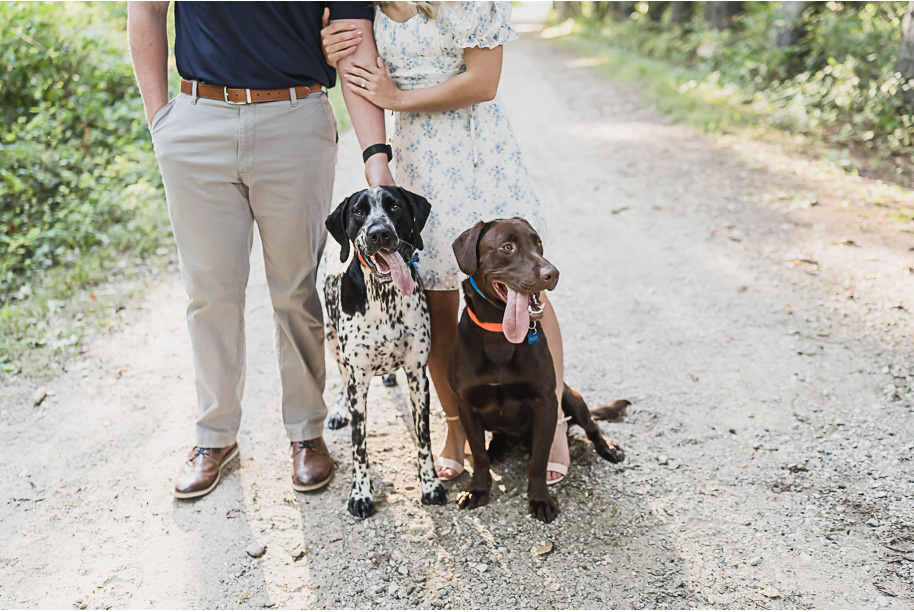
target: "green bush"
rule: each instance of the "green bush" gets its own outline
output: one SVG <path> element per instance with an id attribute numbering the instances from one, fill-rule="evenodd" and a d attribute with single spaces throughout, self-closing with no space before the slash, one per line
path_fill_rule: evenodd
<path id="1" fill-rule="evenodd" d="M 55 280 L 72 289 L 104 276 L 105 259 L 86 261 L 90 253 L 119 252 L 143 258 L 160 245 L 169 232 L 160 189 L 160 181 L 126 47 L 126 9 L 123 4 L 43 3 L 0 3 L 0 19 L 6 32 L 0 43 L 0 123 L 4 126 L 0 140 L 0 305 L 29 296 L 33 283 L 55 268 Z"/>
<path id="2" fill-rule="evenodd" d="M 0 372 L 43 371 L 52 357 L 78 344 L 89 320 L 102 323 L 115 307 L 84 289 L 126 273 L 169 243 L 170 232 L 159 173 L 146 128 L 142 105 L 133 76 L 126 40 L 126 6 L 122 3 L 42 3 L 0 2 L 0 23 L 4 23 L 4 35 L 0 40 L 0 198 Z"/>
<path id="3" fill-rule="evenodd" d="M 669 12 L 659 21 L 652 21 L 646 14 L 648 3 L 636 3 L 632 15 L 593 25 L 590 19 L 580 19 L 585 35 L 637 53 L 683 66 L 698 75 L 690 87 L 709 85 L 727 88 L 734 87 L 761 118 L 778 128 L 820 136 L 842 145 L 861 144 L 881 154 L 911 156 L 914 117 L 896 94 L 900 85 L 893 72 L 902 32 L 901 21 L 907 2 L 807 2 L 802 15 L 803 32 L 795 46 L 776 47 L 773 35 L 780 23 L 779 2 L 745 2 L 744 12 L 735 19 L 732 28 L 717 31 L 704 21 L 700 2 L 691 20 L 679 27 L 669 24 Z"/>

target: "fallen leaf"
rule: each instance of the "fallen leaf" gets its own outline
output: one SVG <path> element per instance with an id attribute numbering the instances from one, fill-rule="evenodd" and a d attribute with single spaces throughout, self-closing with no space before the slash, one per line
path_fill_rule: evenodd
<path id="1" fill-rule="evenodd" d="M 235 599 L 235 603 L 239 603 L 239 604 L 245 601 L 251 597 L 249 596 L 251 596 L 249 592 L 245 592 L 244 594 Z"/>
<path id="2" fill-rule="evenodd" d="M 553 551 L 553 543 L 548 543 L 548 544 L 532 549 L 532 553 L 539 556 L 545 555 Z"/>
<path id="3" fill-rule="evenodd" d="M 760 593 L 767 598 L 772 599 L 778 598 L 781 596 L 781 592 L 777 589 L 770 586 L 766 586 L 761 589 Z"/>
<path id="4" fill-rule="evenodd" d="M 874 585 L 878 591 L 890 597 L 897 597 L 897 595 L 891 590 L 880 583 L 873 582 Z"/>

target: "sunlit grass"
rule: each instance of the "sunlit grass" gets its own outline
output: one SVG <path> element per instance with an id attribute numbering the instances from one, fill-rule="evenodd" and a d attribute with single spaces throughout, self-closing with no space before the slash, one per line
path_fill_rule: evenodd
<path id="1" fill-rule="evenodd" d="M 786 153 L 795 152 L 809 159 L 812 166 L 828 174 L 853 176 L 859 179 L 863 168 L 871 178 L 852 183 L 860 193 L 859 201 L 875 204 L 873 213 L 893 220 L 898 231 L 913 231 L 914 208 L 906 206 L 914 197 L 904 180 L 892 180 L 890 158 L 873 153 L 853 155 L 847 146 L 838 145 L 823 134 L 815 134 L 793 129 L 782 121 L 784 110 L 775 117 L 776 110 L 734 84 L 721 83 L 716 74 L 702 75 L 698 71 L 646 56 L 615 46 L 602 30 L 570 20 L 543 30 L 543 36 L 580 56 L 568 64 L 575 67 L 590 67 L 603 77 L 618 83 L 629 84 L 640 99 L 676 121 L 694 126 L 714 135 L 729 134 L 728 139 L 749 140 L 775 146 L 776 152 L 768 147 L 764 165 L 788 167 L 797 163 Z M 879 193 L 884 205 L 874 203 L 870 192 Z M 873 171 L 880 171 L 877 177 L 890 180 L 872 180 Z"/>
<path id="2" fill-rule="evenodd" d="M 734 86 L 726 86 L 700 79 L 693 71 L 639 55 L 611 45 L 596 32 L 568 26 L 569 21 L 544 31 L 545 36 L 585 57 L 599 74 L 617 82 L 639 84 L 639 97 L 657 106 L 658 110 L 678 121 L 690 124 L 707 131 L 729 133 L 760 125 L 760 114 L 742 101 L 740 92 Z"/>

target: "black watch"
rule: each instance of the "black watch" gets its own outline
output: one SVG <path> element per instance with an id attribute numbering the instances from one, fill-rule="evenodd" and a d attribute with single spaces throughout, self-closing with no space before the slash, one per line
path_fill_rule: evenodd
<path id="1" fill-rule="evenodd" d="M 392 161 L 392 149 L 390 145 L 386 144 L 376 144 L 368 147 L 363 151 L 363 162 L 367 162 L 370 157 L 378 153 L 383 152 L 387 154 L 388 161 Z"/>

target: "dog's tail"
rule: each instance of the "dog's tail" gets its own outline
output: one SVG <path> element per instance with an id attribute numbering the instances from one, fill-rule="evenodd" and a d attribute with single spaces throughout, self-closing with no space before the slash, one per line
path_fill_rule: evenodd
<path id="1" fill-rule="evenodd" d="M 570 422 L 583 428 L 598 454 L 605 459 L 613 463 L 621 462 L 625 456 L 623 449 L 615 441 L 606 439 L 594 419 L 609 420 L 617 420 L 623 415 L 627 406 L 631 403 L 627 400 L 617 400 L 607 405 L 601 406 L 592 411 L 587 406 L 581 395 L 565 384 L 562 401 L 562 409 L 565 415 L 571 417 Z"/>
<path id="2" fill-rule="evenodd" d="M 591 410 L 591 414 L 595 420 L 605 420 L 616 421 L 621 420 L 625 413 L 627 407 L 632 404 L 629 400 L 625 399 L 616 400 L 609 404 L 601 406 Z"/>

